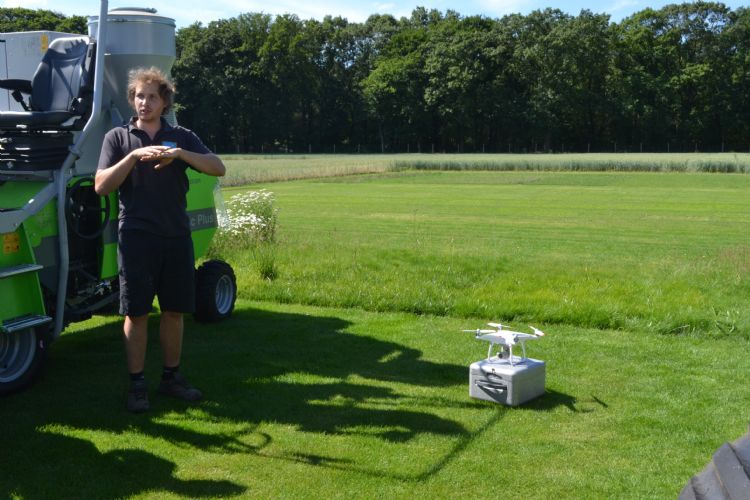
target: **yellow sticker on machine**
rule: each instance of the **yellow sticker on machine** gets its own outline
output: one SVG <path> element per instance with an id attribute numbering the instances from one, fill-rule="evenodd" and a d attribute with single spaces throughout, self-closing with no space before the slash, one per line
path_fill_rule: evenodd
<path id="1" fill-rule="evenodd" d="M 11 233 L 5 233 L 2 238 L 3 250 L 3 254 L 17 253 L 20 249 L 20 238 L 17 232 Z"/>
<path id="2" fill-rule="evenodd" d="M 40 38 L 40 44 L 41 52 L 44 53 L 47 51 L 49 44 L 49 36 L 46 34 L 42 34 Z"/>

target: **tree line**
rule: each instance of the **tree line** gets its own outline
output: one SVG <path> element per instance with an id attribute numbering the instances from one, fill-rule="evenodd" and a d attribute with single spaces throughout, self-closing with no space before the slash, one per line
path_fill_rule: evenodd
<path id="1" fill-rule="evenodd" d="M 720 2 L 693 2 L 640 11 L 616 24 L 608 15 L 584 10 L 575 16 L 553 8 L 495 18 L 416 8 L 408 18 L 377 14 L 358 24 L 341 17 L 304 20 L 294 15 L 245 14 L 203 25 L 199 23 L 177 30 L 177 58 L 172 72 L 178 89 L 176 112 L 180 123 L 196 131 L 216 152 L 425 152 L 748 151 L 750 147 L 750 8 L 731 9 Z"/>
<path id="2" fill-rule="evenodd" d="M 56 12 L 41 9 L 37 10 L 22 8 L 0 8 L 0 33 L 31 31 L 55 31 L 84 34 L 87 32 L 87 22 L 85 17 L 81 16 L 72 16 L 68 17 Z"/>

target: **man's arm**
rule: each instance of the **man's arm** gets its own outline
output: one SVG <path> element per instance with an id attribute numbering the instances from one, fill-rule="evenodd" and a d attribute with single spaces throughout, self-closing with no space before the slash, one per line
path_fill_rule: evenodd
<path id="1" fill-rule="evenodd" d="M 178 149 L 177 157 L 184 161 L 197 170 L 208 175 L 217 176 L 224 176 L 226 171 L 225 166 L 219 157 L 212 153 L 208 153 L 202 154 L 182 149 Z"/>
<path id="2" fill-rule="evenodd" d="M 163 149 L 160 153 L 148 158 L 144 158 L 144 160 L 161 160 L 159 164 L 154 167 L 156 170 L 162 168 L 169 164 L 174 158 L 180 159 L 195 169 L 208 175 L 217 176 L 224 176 L 226 171 L 225 166 L 219 157 L 212 153 L 199 153 L 180 148 Z"/>
<path id="3" fill-rule="evenodd" d="M 121 160 L 111 167 L 97 170 L 94 181 L 96 193 L 101 196 L 105 196 L 118 188 L 125 180 L 136 164 L 140 161 L 147 161 L 160 157 L 166 148 L 162 146 L 149 146 L 138 149 L 132 151 Z"/>

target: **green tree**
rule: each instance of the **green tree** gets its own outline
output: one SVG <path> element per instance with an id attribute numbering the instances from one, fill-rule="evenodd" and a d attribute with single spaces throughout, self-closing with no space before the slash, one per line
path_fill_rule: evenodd
<path id="1" fill-rule="evenodd" d="M 425 71 L 428 78 L 428 85 L 425 91 L 425 100 L 430 109 L 434 109 L 440 123 L 439 132 L 455 149 L 462 150 L 468 146 L 470 150 L 482 150 L 491 139 L 493 126 L 503 112 L 500 105 L 504 100 L 496 86 L 504 70 L 502 47 L 498 45 L 497 23 L 479 16 L 462 19 L 457 13 L 448 12 L 442 22 L 436 26 L 430 39 Z"/>
<path id="2" fill-rule="evenodd" d="M 80 34 L 87 34 L 87 23 L 86 18 L 79 16 L 75 16 L 67 17 L 59 13 L 47 10 L 35 10 L 23 8 L 0 8 L 0 32 L 47 31 L 56 31 Z"/>
<path id="3" fill-rule="evenodd" d="M 406 22 L 401 29 L 390 37 L 389 41 L 378 54 L 371 72 L 361 83 L 362 91 L 378 127 L 378 136 L 381 152 L 392 150 L 412 141 L 419 142 L 419 131 L 425 120 L 424 95 L 426 84 L 426 77 L 424 72 L 426 43 L 429 28 L 420 22 L 410 25 Z"/>
<path id="4" fill-rule="evenodd" d="M 316 33 L 320 23 L 314 20 L 302 21 L 295 15 L 277 16 L 270 28 L 268 36 L 259 50 L 258 70 L 269 81 L 273 95 L 273 101 L 269 103 L 273 114 L 266 125 L 278 142 L 277 146 L 284 150 L 303 149 L 314 139 L 314 117 L 318 111 L 316 98 L 320 88 L 320 82 L 317 76 L 316 59 L 320 51 L 316 44 Z"/>
<path id="5" fill-rule="evenodd" d="M 270 16 L 263 14 L 244 14 L 236 18 L 212 22 L 206 28 L 197 23 L 177 31 L 177 59 L 172 72 L 177 86 L 178 120 L 197 132 L 217 151 L 236 152 L 251 150 L 253 144 L 260 146 L 266 140 L 265 131 L 266 108 L 263 97 L 270 94 L 262 75 L 257 74 L 258 52 L 265 41 L 271 22 Z"/>
<path id="6" fill-rule="evenodd" d="M 731 43 L 724 43 L 722 33 L 732 23 L 729 9 L 721 3 L 695 2 L 667 6 L 657 11 L 646 9 L 624 20 L 618 31 L 618 56 L 617 71 L 620 82 L 619 99 L 627 124 L 620 129 L 632 129 L 631 137 L 638 136 L 639 142 L 649 144 L 656 149 L 667 142 L 685 150 L 695 146 L 716 149 L 723 144 L 728 128 L 724 118 L 733 106 L 730 101 L 736 90 L 731 77 Z"/>
<path id="7" fill-rule="evenodd" d="M 361 55 L 357 41 L 361 32 L 356 24 L 351 24 L 344 18 L 326 16 L 320 26 L 318 42 L 321 48 L 317 61 L 320 86 L 318 97 L 317 134 L 317 149 L 327 151 L 333 146 L 340 145 L 338 151 L 346 148 L 350 151 L 356 151 L 361 140 L 362 116 L 366 113 L 364 99 L 357 81 L 361 74 Z"/>
<path id="8" fill-rule="evenodd" d="M 726 58 L 728 79 L 724 82 L 728 85 L 725 107 L 725 120 L 723 129 L 723 137 L 726 142 L 725 148 L 746 151 L 750 148 L 750 90 L 750 36 L 750 9 L 742 7 L 730 15 L 731 22 L 721 34 L 721 42 Z"/>

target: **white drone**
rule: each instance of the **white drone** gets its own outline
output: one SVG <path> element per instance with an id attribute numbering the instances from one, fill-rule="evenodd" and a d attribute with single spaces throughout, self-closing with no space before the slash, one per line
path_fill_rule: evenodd
<path id="1" fill-rule="evenodd" d="M 475 333 L 475 339 L 489 341 L 488 359 L 492 357 L 493 346 L 498 345 L 502 346 L 502 355 L 498 351 L 498 358 L 503 358 L 508 359 L 512 367 L 514 364 L 514 360 L 512 352 L 513 346 L 520 343 L 522 349 L 523 355 L 521 362 L 526 359 L 525 343 L 530 340 L 536 340 L 546 334 L 533 326 L 529 326 L 533 331 L 533 333 L 523 333 L 505 329 L 508 326 L 498 323 L 489 323 L 487 324 L 497 330 L 482 329 L 470 330 L 462 330 L 465 332 L 470 332 Z"/>

